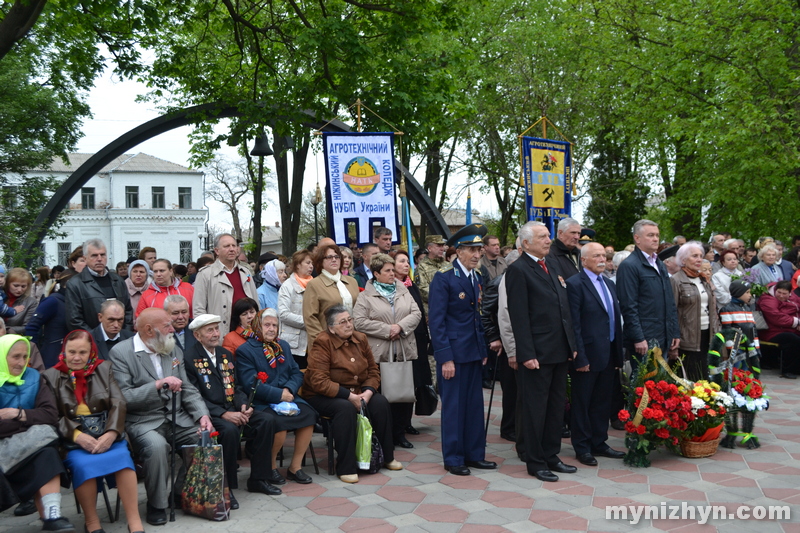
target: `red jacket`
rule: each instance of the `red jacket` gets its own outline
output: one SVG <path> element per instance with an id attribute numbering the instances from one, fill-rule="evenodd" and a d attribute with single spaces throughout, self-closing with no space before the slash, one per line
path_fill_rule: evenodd
<path id="1" fill-rule="evenodd" d="M 789 333 L 800 334 L 796 328 L 800 323 L 800 298 L 793 291 L 790 295 L 790 299 L 783 303 L 774 296 L 774 284 L 772 284 L 768 292 L 764 293 L 759 299 L 757 303 L 757 308 L 761 310 L 768 325 L 768 329 L 763 333 L 758 333 L 762 341 L 770 341 L 772 338 L 780 333 Z"/>
<path id="2" fill-rule="evenodd" d="M 189 305 L 190 317 L 192 309 L 192 302 L 194 290 L 193 286 L 176 278 L 171 286 L 164 287 L 157 285 L 154 280 L 142 295 L 135 313 L 136 317 L 145 309 L 151 307 L 157 307 L 163 309 L 164 301 L 167 296 L 180 294 L 187 299 Z"/>

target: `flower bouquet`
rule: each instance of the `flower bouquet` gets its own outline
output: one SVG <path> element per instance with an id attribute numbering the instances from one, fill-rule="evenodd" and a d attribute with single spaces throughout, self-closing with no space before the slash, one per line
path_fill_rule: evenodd
<path id="1" fill-rule="evenodd" d="M 725 416 L 728 410 L 733 404 L 733 399 L 727 394 L 721 391 L 718 384 L 702 380 L 695 383 L 694 387 L 688 391 L 691 403 L 692 416 L 684 436 L 680 442 L 682 455 L 689 457 L 706 457 L 715 454 L 720 438 L 720 434 L 724 426 Z"/>
<path id="2" fill-rule="evenodd" d="M 750 290 L 753 301 L 757 300 L 761 295 L 767 291 L 767 288 L 763 285 L 759 283 L 759 277 L 755 274 L 751 272 L 752 268 L 747 268 L 741 275 L 734 273 L 731 277 L 731 281 L 740 280 L 750 283 Z"/>
<path id="3" fill-rule="evenodd" d="M 743 437 L 742 441 L 750 450 L 760 447 L 759 439 L 753 433 L 755 415 L 757 411 L 769 409 L 769 397 L 764 394 L 763 384 L 750 371 L 737 368 L 733 368 L 724 373 L 724 387 L 728 388 L 733 404 L 727 413 L 726 424 L 727 436 L 722 440 L 721 445 L 728 448 L 734 448 L 736 444 L 736 437 Z"/>

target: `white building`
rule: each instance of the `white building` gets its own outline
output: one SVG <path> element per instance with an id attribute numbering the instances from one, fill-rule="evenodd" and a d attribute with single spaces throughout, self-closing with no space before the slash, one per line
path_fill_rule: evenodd
<path id="1" fill-rule="evenodd" d="M 108 266 L 113 270 L 116 263 L 138 254 L 141 248 L 151 246 L 157 250 L 157 256 L 181 264 L 196 260 L 201 252 L 199 235 L 205 234 L 208 210 L 204 205 L 204 173 L 145 154 L 139 153 L 119 156 L 88 181 L 69 203 L 67 222 L 58 230 L 66 234 L 62 238 L 44 241 L 45 263 L 51 266 L 57 264 L 66 265 L 70 252 L 89 238 L 101 238 L 106 244 L 109 256 Z M 50 169 L 31 171 L 30 175 L 50 175 L 64 180 L 94 154 L 69 154 L 69 166 L 57 158 Z"/>

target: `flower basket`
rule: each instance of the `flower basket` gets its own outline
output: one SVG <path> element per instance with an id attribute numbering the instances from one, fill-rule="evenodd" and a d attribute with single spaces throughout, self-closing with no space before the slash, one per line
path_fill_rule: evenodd
<path id="1" fill-rule="evenodd" d="M 700 458 L 712 456 L 717 452 L 718 446 L 722 438 L 718 436 L 716 439 L 707 441 L 695 441 L 684 439 L 680 440 L 680 451 L 682 456 L 689 458 Z"/>

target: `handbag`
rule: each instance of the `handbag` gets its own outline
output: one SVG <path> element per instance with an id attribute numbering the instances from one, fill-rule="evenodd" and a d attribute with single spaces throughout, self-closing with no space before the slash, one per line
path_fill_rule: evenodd
<path id="1" fill-rule="evenodd" d="M 756 330 L 765 330 L 770 329 L 768 325 L 762 311 L 760 310 L 753 310 L 752 313 L 755 325 Z"/>
<path id="2" fill-rule="evenodd" d="M 392 341 L 392 362 L 380 362 L 381 386 L 381 394 L 386 398 L 389 403 L 415 403 L 415 394 L 413 372 L 413 361 L 407 360 L 404 352 L 402 361 L 393 362 L 394 356 L 394 344 Z"/>
<path id="3" fill-rule="evenodd" d="M 230 492 L 225 479 L 222 446 L 209 441 L 206 445 L 184 446 L 182 449 L 184 465 L 188 465 L 182 491 L 181 505 L 184 512 L 214 521 L 221 521 L 229 519 L 230 503 Z"/>
<path id="4" fill-rule="evenodd" d="M 415 414 L 418 416 L 431 416 L 437 409 L 439 400 L 435 389 L 433 385 L 427 384 L 416 388 L 416 395 Z"/>
<path id="5" fill-rule="evenodd" d="M 51 443 L 58 440 L 58 435 L 55 429 L 49 425 L 40 424 L 31 426 L 26 431 L 9 436 L 0 440 L 0 473 L 10 473 L 23 461 Z"/>
<path id="6" fill-rule="evenodd" d="M 103 411 L 99 413 L 91 415 L 78 415 L 77 419 L 80 423 L 79 430 L 96 439 L 101 437 L 105 432 L 107 417 L 107 411 Z"/>

